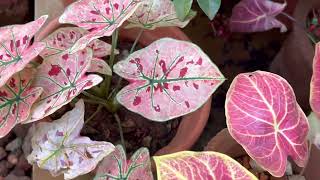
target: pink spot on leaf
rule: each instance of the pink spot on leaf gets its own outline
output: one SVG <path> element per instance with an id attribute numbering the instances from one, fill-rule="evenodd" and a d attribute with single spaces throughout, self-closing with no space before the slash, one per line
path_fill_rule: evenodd
<path id="1" fill-rule="evenodd" d="M 61 67 L 57 65 L 51 65 L 51 69 L 48 73 L 49 76 L 55 76 L 59 75 L 59 74 L 61 71 Z"/>
<path id="2" fill-rule="evenodd" d="M 180 90 L 180 86 L 174 85 L 173 87 L 173 91 L 177 91 Z"/>
<path id="3" fill-rule="evenodd" d="M 193 83 L 193 87 L 196 89 L 200 88 L 199 87 L 199 85 L 195 83 Z"/>
<path id="4" fill-rule="evenodd" d="M 15 79 L 13 78 L 9 81 L 9 85 L 11 88 L 15 88 L 16 86 Z"/>
<path id="5" fill-rule="evenodd" d="M 197 65 L 202 65 L 202 58 L 200 57 L 196 64 Z"/>
<path id="6" fill-rule="evenodd" d="M 161 110 L 159 105 L 155 106 L 154 105 L 154 109 L 156 112 L 160 112 Z"/>
<path id="7" fill-rule="evenodd" d="M 188 69 L 186 66 L 184 69 L 183 67 L 180 71 L 180 73 L 179 78 L 183 78 L 186 74 L 188 70 Z"/>
<path id="8" fill-rule="evenodd" d="M 134 98 L 133 105 L 135 106 L 139 105 L 141 102 L 141 97 L 137 96 Z"/>
<path id="9" fill-rule="evenodd" d="M 187 101 L 185 101 L 185 104 L 188 109 L 190 106 L 189 102 Z"/>
<path id="10" fill-rule="evenodd" d="M 68 60 L 69 56 L 70 55 L 66 54 L 62 56 L 63 61 L 64 60 Z"/>
<path id="11" fill-rule="evenodd" d="M 119 8 L 119 4 L 117 3 L 115 3 L 114 6 L 117 11 Z"/>

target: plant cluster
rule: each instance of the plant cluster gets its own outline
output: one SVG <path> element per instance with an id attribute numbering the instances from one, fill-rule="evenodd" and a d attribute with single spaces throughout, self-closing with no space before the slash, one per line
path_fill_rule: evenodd
<path id="1" fill-rule="evenodd" d="M 135 51 L 135 47 L 143 31 L 151 30 L 159 27 L 174 26 L 182 28 L 196 15 L 191 9 L 192 0 L 92 0 L 78 0 L 66 8 L 59 19 L 59 23 L 76 25 L 58 29 L 40 42 L 35 41 L 31 38 L 37 33 L 46 21 L 47 16 L 43 16 L 32 22 L 22 25 L 13 25 L 0 28 L 0 112 L 1 116 L 0 127 L 0 137 L 4 137 L 16 125 L 38 121 L 50 115 L 82 94 L 87 97 L 77 101 L 74 109 L 53 122 L 41 122 L 36 124 L 31 142 L 33 151 L 28 157 L 29 162 L 51 172 L 54 177 L 63 173 L 66 180 L 91 172 L 101 160 L 95 179 L 153 179 L 149 151 L 145 148 L 141 148 L 128 160 L 124 147 L 106 142 L 93 141 L 86 137 L 80 136 L 80 132 L 84 124 L 85 102 L 99 104 L 99 109 L 104 108 L 115 114 L 118 104 L 151 120 L 162 122 L 193 112 L 202 106 L 226 79 L 212 61 L 199 47 L 192 43 L 168 38 L 159 39 L 141 50 Z M 286 80 L 275 74 L 262 71 L 238 74 L 227 93 L 225 105 L 228 129 L 232 136 L 260 166 L 276 177 L 282 176 L 285 172 L 288 156 L 299 166 L 305 167 L 309 154 L 308 141 L 309 124 L 307 118 L 297 102 L 292 88 Z M 158 179 L 256 179 L 256 177 L 234 160 L 226 155 L 215 152 L 195 152 L 185 151 L 172 154 L 153 157 L 156 165 L 156 172 Z M 243 0 L 234 7 L 229 26 L 233 32 L 255 32 L 278 28 L 283 32 L 287 30 L 286 26 L 275 18 L 286 8 L 286 3 L 282 4 L 267 0 Z M 320 45 L 317 45 L 314 63 L 314 72 L 311 84 L 310 102 L 314 112 L 312 122 L 316 124 L 309 135 L 309 140 L 318 145 L 320 144 L 319 125 L 320 103 Z M 129 57 L 115 63 L 115 55 L 119 53 L 116 49 L 119 31 L 122 26 L 126 28 L 138 27 L 142 29 L 133 45 Z M 214 18 L 220 6 L 220 0 L 197 0 L 200 6 L 210 19 Z M 129 85 L 116 92 L 110 88 L 113 72 L 129 81 Z M 112 45 L 108 44 L 98 39 L 107 36 L 112 36 Z M 35 60 L 38 55 L 44 59 L 40 62 Z M 110 59 L 106 62 L 102 58 L 108 55 Z"/>

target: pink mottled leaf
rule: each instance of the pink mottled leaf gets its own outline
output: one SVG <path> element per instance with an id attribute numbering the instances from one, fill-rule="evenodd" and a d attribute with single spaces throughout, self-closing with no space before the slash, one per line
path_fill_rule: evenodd
<path id="1" fill-rule="evenodd" d="M 18 72 L 10 78 L 4 86 L 0 88 L 0 137 L 3 137 L 9 133 L 13 127 L 17 124 L 25 121 L 28 119 L 32 105 L 38 99 L 42 92 L 42 87 L 31 87 L 32 78 L 34 73 L 31 69 L 25 69 L 22 71 Z"/>
<path id="2" fill-rule="evenodd" d="M 39 30 L 45 22 L 48 16 L 43 16 L 38 19 L 32 22 L 22 25 L 14 25 L 2 27 L 0 29 L 0 87 L 2 87 L 11 76 L 17 72 L 21 71 L 30 61 L 34 58 L 45 48 L 45 43 L 35 42 L 31 45 L 31 40 L 33 37 Z"/>
<path id="3" fill-rule="evenodd" d="M 281 4 L 281 3 L 274 2 L 270 0 L 242 0 L 234 7 L 230 21 L 230 27 L 231 31 L 236 32 L 257 32 L 269 30 L 273 28 L 280 28 L 280 32 L 286 32 L 287 30 L 286 26 L 282 23 L 276 19 L 276 16 L 280 14 L 285 8 L 287 4 L 285 3 Z"/>
<path id="4" fill-rule="evenodd" d="M 153 175 L 152 175 L 150 159 L 149 152 L 147 148 L 141 148 L 136 151 L 128 161 L 126 155 L 122 145 L 117 145 L 115 151 L 110 154 L 106 157 L 104 159 L 100 165 L 98 169 L 97 174 L 94 180 L 100 180 L 119 179 L 124 178 L 128 180 L 153 180 Z"/>
<path id="5" fill-rule="evenodd" d="M 234 80 L 227 94 L 226 105 L 226 113 L 228 129 L 233 138 L 242 145 L 248 154 L 260 165 L 274 176 L 279 177 L 285 173 L 288 155 L 301 167 L 305 166 L 308 158 L 307 136 L 309 129 L 308 121 L 304 113 L 301 109 L 296 100 L 293 90 L 286 80 L 279 76 L 268 72 L 257 71 L 252 73 L 246 73 L 238 75 Z"/>
<path id="6" fill-rule="evenodd" d="M 154 29 L 158 27 L 177 26 L 182 28 L 186 26 L 194 16 L 188 16 L 183 22 L 178 19 L 176 11 L 173 2 L 170 0 L 147 0 L 143 2 L 142 3 L 134 13 L 128 20 L 131 23 L 125 28 L 139 27 L 149 29 Z"/>
<path id="7" fill-rule="evenodd" d="M 35 81 L 33 85 L 37 87 L 43 87 L 44 92 L 41 96 L 39 101 L 35 105 L 32 112 L 31 120 L 27 122 L 32 122 L 43 118 L 53 113 L 64 105 L 68 103 L 75 97 L 81 93 L 82 91 L 90 88 L 98 84 L 102 81 L 101 77 L 97 75 L 87 75 L 85 74 L 89 68 L 92 57 L 92 49 L 87 48 L 71 55 L 69 53 L 67 58 L 63 57 L 67 54 L 60 54 L 56 56 L 51 56 L 46 59 L 38 68 Z"/>
<path id="8" fill-rule="evenodd" d="M 140 4 L 141 0 L 80 0 L 70 5 L 69 5 L 59 20 L 60 23 L 65 23 L 74 24 L 87 30 L 90 32 L 79 39 L 76 43 L 71 49 L 71 53 L 73 53 L 80 49 L 85 48 L 91 41 L 100 37 L 106 36 L 110 36 L 117 28 L 121 26 L 124 21 L 129 18 Z"/>
<path id="9" fill-rule="evenodd" d="M 65 28 L 60 28 L 51 34 L 46 38 L 42 41 L 46 43 L 46 48 L 39 54 L 44 58 L 46 58 L 50 56 L 57 55 L 68 52 L 69 49 L 82 37 L 88 33 L 87 31 L 81 28 L 77 27 L 63 27 Z M 96 39 L 90 43 L 86 46 L 93 50 L 93 57 L 100 58 L 111 54 L 111 45 L 100 40 Z M 118 50 L 116 50 L 116 54 L 119 54 Z"/>
<path id="10" fill-rule="evenodd" d="M 196 110 L 204 104 L 215 90 L 224 82 L 224 78 L 218 68 L 214 65 L 206 54 L 197 46 L 189 42 L 175 40 L 173 39 L 165 38 L 155 42 L 143 49 L 135 52 L 129 56 L 126 60 L 118 62 L 114 67 L 115 73 L 130 81 L 130 84 L 124 88 L 117 94 L 117 98 L 120 103 L 130 110 L 138 113 L 149 119 L 156 121 L 164 121 L 187 114 Z"/>
<path id="11" fill-rule="evenodd" d="M 97 73 L 109 75 L 111 76 L 112 75 L 112 71 L 108 64 L 103 60 L 98 58 L 94 58 L 91 60 L 91 64 L 89 70 L 88 68 L 88 72 L 92 72 Z"/>
<path id="12" fill-rule="evenodd" d="M 313 112 L 320 118 L 320 43 L 317 43 L 315 49 L 315 55 L 313 61 L 313 73 L 310 86 L 310 105 L 311 107 Z"/>
<path id="13" fill-rule="evenodd" d="M 153 157 L 156 165 L 157 171 L 157 180 L 173 180 L 182 179 L 189 180 L 210 179 L 233 180 L 257 180 L 257 178 L 246 169 L 243 167 L 236 161 L 226 155 L 220 153 L 214 152 L 196 152 L 185 151 L 162 156 L 157 156 Z"/>
<path id="14" fill-rule="evenodd" d="M 90 138 L 80 136 L 80 132 L 84 124 L 84 104 L 83 100 L 80 100 L 72 111 L 68 112 L 60 119 L 50 123 L 42 122 L 37 125 L 36 131 L 32 138 L 32 145 L 33 151 L 27 158 L 30 163 L 38 166 L 43 169 L 49 170 L 54 177 L 64 173 L 64 179 L 72 179 L 80 175 L 86 174 L 93 170 L 102 159 L 114 150 L 114 146 L 110 143 L 106 142 L 91 141 Z"/>

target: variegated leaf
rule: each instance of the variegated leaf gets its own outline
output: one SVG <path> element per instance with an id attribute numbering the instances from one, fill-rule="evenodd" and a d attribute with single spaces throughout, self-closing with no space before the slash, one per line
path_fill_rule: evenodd
<path id="1" fill-rule="evenodd" d="M 259 165 L 276 177 L 280 177 L 284 175 L 286 168 L 288 155 L 301 167 L 305 166 L 308 158 L 307 136 L 309 129 L 308 120 L 298 104 L 292 88 L 285 79 L 275 74 L 261 71 L 257 71 L 252 73 L 247 73 L 241 74 L 236 77 L 231 85 L 227 95 L 225 107 L 226 107 L 226 115 L 228 128 L 231 135 Z"/>
<path id="2" fill-rule="evenodd" d="M 151 169 L 150 157 L 148 149 L 144 148 L 141 148 L 136 151 L 128 161 L 126 155 L 126 154 L 122 146 L 118 144 L 115 151 L 110 154 L 106 157 L 104 159 L 100 165 L 96 174 L 95 180 L 104 180 L 115 179 L 138 180 L 153 180 L 153 177 Z"/>
<path id="3" fill-rule="evenodd" d="M 72 179 L 80 175 L 86 174 L 93 170 L 102 159 L 114 150 L 114 146 L 110 143 L 106 142 L 91 141 L 90 138 L 80 136 L 80 132 L 84 124 L 84 104 L 83 100 L 80 100 L 72 111 L 68 112 L 60 119 L 50 123 L 42 122 L 37 125 L 36 131 L 32 138 L 32 145 L 33 151 L 27 158 L 30 163 L 38 166 L 43 169 L 49 170 L 54 177 L 64 173 L 64 179 Z"/>
<path id="4" fill-rule="evenodd" d="M 190 42 L 180 41 L 168 38 L 164 38 L 157 41 L 145 48 L 135 52 L 129 56 L 126 60 L 118 62 L 114 67 L 115 73 L 130 81 L 130 84 L 121 90 L 117 95 L 117 100 L 128 109 L 142 115 L 147 118 L 156 121 L 164 121 L 187 114 L 196 110 L 204 104 L 212 94 L 225 80 L 218 68 L 211 61 L 207 55 L 198 47 Z"/>
<path id="5" fill-rule="evenodd" d="M 177 26 L 182 28 L 186 26 L 194 16 L 188 16 L 183 22 L 178 19 L 174 4 L 171 0 L 145 0 L 128 20 L 131 23 L 125 28 L 139 27 L 147 29 L 154 29 L 158 27 Z"/>
<path id="6" fill-rule="evenodd" d="M 310 85 L 310 105 L 312 109 L 312 110 L 320 119 L 320 43 L 317 43 L 315 49 L 315 55 L 313 61 L 313 73 Z"/>
<path id="7" fill-rule="evenodd" d="M 20 71 L 33 59 L 45 48 L 45 44 L 38 42 L 30 43 L 33 37 L 39 30 L 45 22 L 48 16 L 43 16 L 38 19 L 32 22 L 22 25 L 14 25 L 2 27 L 0 29 L 0 87 L 2 87 L 13 74 Z"/>
<path id="8" fill-rule="evenodd" d="M 131 16 L 140 4 L 141 0 L 80 0 L 70 5 L 69 5 L 59 20 L 60 23 L 65 23 L 74 24 L 85 29 L 89 31 L 89 33 L 80 38 L 71 49 L 70 52 L 73 53 L 77 51 L 86 47 L 92 40 L 105 36 L 110 36 L 117 28 L 121 26 L 123 22 Z"/>
<path id="9" fill-rule="evenodd" d="M 35 81 L 33 85 L 37 87 L 43 87 L 44 92 L 41 96 L 39 101 L 35 105 L 32 112 L 31 120 L 27 122 L 32 122 L 43 118 L 53 113 L 64 105 L 70 102 L 70 101 L 84 90 L 88 89 L 98 84 L 102 81 L 101 77 L 97 75 L 87 75 L 85 74 L 89 68 L 92 57 L 92 49 L 87 48 L 71 55 L 69 54 L 60 54 L 57 56 L 52 56 L 47 58 L 38 68 Z"/>
<path id="10" fill-rule="evenodd" d="M 157 156 L 153 157 L 156 165 L 157 171 L 157 180 L 193 180 L 208 179 L 231 180 L 258 180 L 256 177 L 243 167 L 236 161 L 226 155 L 220 153 L 214 152 L 196 152 L 185 151 L 162 156 Z"/>
<path id="11" fill-rule="evenodd" d="M 103 60 L 98 58 L 94 58 L 91 60 L 91 64 L 89 70 L 88 68 L 88 72 L 100 73 L 101 74 L 110 75 L 110 76 L 112 75 L 112 71 L 108 64 Z"/>
<path id="12" fill-rule="evenodd" d="M 10 78 L 4 86 L 0 88 L 0 138 L 8 134 L 15 125 L 22 122 L 26 121 L 28 119 L 32 105 L 38 99 L 42 92 L 42 87 L 31 87 L 32 80 L 34 72 L 30 69 L 25 69 L 22 71 L 18 72 Z"/>
<path id="13" fill-rule="evenodd" d="M 285 8 L 287 4 L 285 3 L 281 4 L 281 3 L 274 2 L 270 0 L 241 0 L 233 9 L 232 15 L 230 21 L 230 27 L 231 31 L 236 32 L 257 32 L 269 30 L 273 28 L 280 28 L 280 32 L 286 32 L 287 30 L 286 26 L 282 23 L 276 19 L 276 16 L 280 14 Z"/>
<path id="14" fill-rule="evenodd" d="M 57 55 L 68 52 L 69 49 L 82 37 L 88 33 L 87 31 L 81 28 L 77 27 L 63 27 L 65 28 L 60 28 L 51 34 L 46 38 L 42 41 L 46 43 L 46 48 L 39 54 L 44 58 L 46 58 L 50 56 Z M 100 58 L 111 54 L 111 45 L 100 40 L 96 39 L 89 43 L 87 47 L 90 47 L 93 51 L 93 57 Z M 115 52 L 117 55 L 119 52 L 117 49 Z"/>

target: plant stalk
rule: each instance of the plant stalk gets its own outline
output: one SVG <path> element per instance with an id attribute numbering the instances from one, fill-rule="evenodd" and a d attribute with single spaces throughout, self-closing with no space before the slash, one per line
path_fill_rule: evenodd
<path id="1" fill-rule="evenodd" d="M 124 138 L 123 132 L 121 124 L 121 122 L 120 118 L 116 112 L 114 115 L 114 117 L 118 125 L 120 135 L 121 143 L 126 153 L 126 148 Z"/>
<path id="2" fill-rule="evenodd" d="M 85 122 L 85 124 L 87 124 L 101 111 L 103 107 L 103 105 L 99 104 L 99 105 L 96 110 Z"/>

